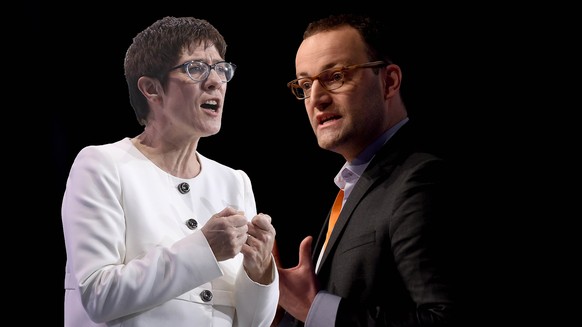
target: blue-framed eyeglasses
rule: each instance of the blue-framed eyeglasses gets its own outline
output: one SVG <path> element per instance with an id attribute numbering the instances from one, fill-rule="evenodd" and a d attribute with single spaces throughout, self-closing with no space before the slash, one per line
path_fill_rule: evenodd
<path id="1" fill-rule="evenodd" d="M 170 69 L 170 71 L 180 68 L 183 68 L 185 72 L 193 81 L 198 82 L 205 81 L 208 77 L 212 68 L 218 74 L 222 82 L 225 83 L 230 81 L 234 75 L 236 65 L 232 63 L 224 61 L 218 62 L 210 65 L 202 61 L 192 60 L 179 65 Z"/>

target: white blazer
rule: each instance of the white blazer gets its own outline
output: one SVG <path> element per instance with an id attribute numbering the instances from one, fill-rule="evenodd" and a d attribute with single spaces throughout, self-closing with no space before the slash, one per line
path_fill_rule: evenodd
<path id="1" fill-rule="evenodd" d="M 161 170 L 135 148 L 128 137 L 111 144 L 84 147 L 75 158 L 67 182 L 62 205 L 62 219 L 67 257 L 65 281 L 65 327 L 108 326 L 174 326 L 269 326 L 276 313 L 279 293 L 277 270 L 273 269 L 273 282 L 269 285 L 261 285 L 250 280 L 242 267 L 242 253 L 227 261 L 217 262 L 200 229 L 212 215 L 229 206 L 242 210 L 250 220 L 256 213 L 256 204 L 250 180 L 245 172 L 228 167 L 198 154 L 201 165 L 201 174 L 191 179 L 177 178 Z M 177 187 L 184 182 L 189 184 L 189 192 L 182 194 Z"/>

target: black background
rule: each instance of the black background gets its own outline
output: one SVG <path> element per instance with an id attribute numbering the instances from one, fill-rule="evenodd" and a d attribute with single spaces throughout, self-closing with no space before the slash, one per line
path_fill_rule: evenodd
<path id="1" fill-rule="evenodd" d="M 491 221 L 503 220 L 506 227 L 515 224 L 513 214 L 519 209 L 505 207 L 520 181 L 505 179 L 507 172 L 517 168 L 510 148 L 521 141 L 510 136 L 510 113 L 499 119 L 499 112 L 510 109 L 518 100 L 507 97 L 507 89 L 513 86 L 516 64 L 510 73 L 505 67 L 519 62 L 517 50 L 536 33 L 515 21 L 526 19 L 529 27 L 530 19 L 519 10 L 509 11 L 473 3 L 470 7 L 437 3 L 423 4 L 332 2 L 287 2 L 268 5 L 248 2 L 237 5 L 214 2 L 196 3 L 186 2 L 149 5 L 125 3 L 123 8 L 96 2 L 83 8 L 67 6 L 35 7 L 36 22 L 42 44 L 31 79 L 42 77 L 49 92 L 44 96 L 52 105 L 41 109 L 42 115 L 48 115 L 51 182 L 48 229 L 43 228 L 43 236 L 48 235 L 52 263 L 45 284 L 51 315 L 45 321 L 62 322 L 63 281 L 66 258 L 60 216 L 60 206 L 69 169 L 76 154 L 83 146 L 113 142 L 139 134 L 141 130 L 130 105 L 123 70 L 124 53 L 136 34 L 163 16 L 193 16 L 206 19 L 221 31 L 228 44 L 226 59 L 237 64 L 237 72 L 228 87 L 221 131 L 216 135 L 202 140 L 198 148 L 201 153 L 227 165 L 245 170 L 252 180 L 259 211 L 272 215 L 284 264 L 288 266 L 296 264 L 299 243 L 307 234 L 316 237 L 336 194 L 333 178 L 344 161 L 339 155 L 319 149 L 306 117 L 303 103 L 295 99 L 285 85 L 295 77 L 294 63 L 295 53 L 308 22 L 335 12 L 362 12 L 382 17 L 394 28 L 393 36 L 386 40 L 398 48 L 394 60 L 402 67 L 404 76 L 402 92 L 411 117 L 424 125 L 436 148 L 455 163 L 467 181 L 467 189 L 458 206 L 467 213 L 465 228 L 471 237 L 467 244 L 459 244 L 467 250 L 468 281 L 472 281 L 472 306 L 479 321 L 523 322 L 523 317 L 507 317 L 507 311 L 518 312 L 534 291 L 523 286 L 517 267 L 524 258 L 524 246 L 506 241 L 504 230 Z"/>

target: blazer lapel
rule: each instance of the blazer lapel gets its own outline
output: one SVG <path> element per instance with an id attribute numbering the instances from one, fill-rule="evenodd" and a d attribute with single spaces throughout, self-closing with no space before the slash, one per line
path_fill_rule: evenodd
<path id="1" fill-rule="evenodd" d="M 369 189 L 374 186 L 376 181 L 383 180 L 393 171 L 395 163 L 409 145 L 409 123 L 402 127 L 378 152 L 355 185 L 342 209 L 329 240 L 319 266 L 319 271 L 322 271 L 327 259 L 335 250 L 335 244 L 342 233 L 353 212 Z M 331 207 L 327 218 L 317 240 L 315 250 L 313 254 L 314 261 L 316 261 L 323 245 L 331 211 Z"/>

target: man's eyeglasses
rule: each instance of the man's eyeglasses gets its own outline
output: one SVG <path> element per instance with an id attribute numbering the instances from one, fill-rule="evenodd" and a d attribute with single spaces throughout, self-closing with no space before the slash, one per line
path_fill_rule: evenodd
<path id="1" fill-rule="evenodd" d="M 298 100 L 302 100 L 310 97 L 310 91 L 315 80 L 319 80 L 322 87 L 328 91 L 334 90 L 340 88 L 344 83 L 346 73 L 353 69 L 362 68 L 370 68 L 383 67 L 388 65 L 388 63 L 381 61 L 375 61 L 366 63 L 335 68 L 328 69 L 321 72 L 317 75 L 312 77 L 303 77 L 290 81 L 287 85 Z"/>
<path id="2" fill-rule="evenodd" d="M 180 68 L 183 68 L 185 72 L 193 81 L 198 82 L 205 81 L 208 77 L 212 68 L 218 74 L 222 82 L 225 83 L 230 81 L 234 75 L 236 65 L 225 61 L 218 62 L 211 65 L 201 61 L 193 60 L 177 66 L 170 69 L 170 71 Z"/>

